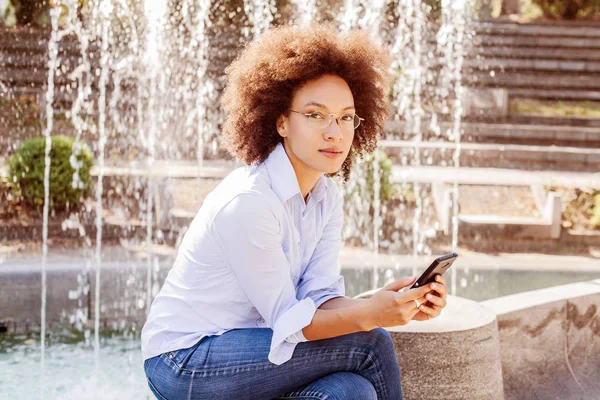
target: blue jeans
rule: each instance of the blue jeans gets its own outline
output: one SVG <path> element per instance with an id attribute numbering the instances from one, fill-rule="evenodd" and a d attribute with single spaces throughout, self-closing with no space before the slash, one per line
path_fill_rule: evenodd
<path id="1" fill-rule="evenodd" d="M 367 332 L 360 332 L 332 338 L 298 343 L 291 359 L 279 366 L 271 363 L 267 358 L 273 331 L 269 328 L 254 328 L 228 331 L 220 336 L 205 337 L 192 347 L 167 353 L 145 360 L 144 367 L 150 389 L 158 399 L 178 400 L 183 399 L 232 399 L 236 400 L 253 399 L 342 399 L 347 400 L 402 399 L 400 372 L 393 343 L 388 332 L 380 328 Z"/>

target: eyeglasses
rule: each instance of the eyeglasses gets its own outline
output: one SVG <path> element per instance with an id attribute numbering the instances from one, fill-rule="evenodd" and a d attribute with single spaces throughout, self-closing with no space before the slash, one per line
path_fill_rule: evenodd
<path id="1" fill-rule="evenodd" d="M 316 129 L 326 129 L 331 123 L 334 116 L 337 123 L 341 130 L 347 131 L 351 131 L 356 129 L 364 119 L 355 114 L 349 113 L 338 115 L 340 114 L 327 114 L 319 112 L 304 113 L 290 109 L 289 111 L 303 115 L 306 117 L 310 126 Z"/>

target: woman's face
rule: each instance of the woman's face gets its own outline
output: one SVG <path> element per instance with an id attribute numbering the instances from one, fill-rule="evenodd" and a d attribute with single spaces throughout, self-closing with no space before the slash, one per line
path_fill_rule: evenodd
<path id="1" fill-rule="evenodd" d="M 284 146 L 297 174 L 313 174 L 317 176 L 323 173 L 335 173 L 340 169 L 350 150 L 354 136 L 354 132 L 352 119 L 355 114 L 353 95 L 347 83 L 340 77 L 336 75 L 324 75 L 316 79 L 309 81 L 295 91 L 288 116 L 281 116 L 276 123 L 279 134 L 284 138 Z M 324 126 L 330 114 L 334 114 L 328 126 Z M 307 118 L 304 114 L 311 114 Z M 339 117 L 339 122 L 334 119 Z"/>

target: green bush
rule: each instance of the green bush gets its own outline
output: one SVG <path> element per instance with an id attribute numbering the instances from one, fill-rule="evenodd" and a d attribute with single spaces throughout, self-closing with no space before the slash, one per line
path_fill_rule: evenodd
<path id="1" fill-rule="evenodd" d="M 545 17 L 553 19 L 567 19 L 600 17 L 600 0 L 533 0 L 533 2 L 539 6 Z"/>
<path id="2" fill-rule="evenodd" d="M 93 163 L 93 157 L 88 147 L 80 143 L 74 147 L 74 139 L 61 136 L 52 137 L 52 144 L 50 154 L 50 208 L 56 210 L 62 210 L 80 202 L 82 198 L 88 195 L 91 189 L 91 177 L 90 173 Z M 46 139 L 42 136 L 24 142 L 17 151 L 8 161 L 9 175 L 19 196 L 28 204 L 37 208 L 44 204 L 44 176 Z M 78 180 L 74 179 L 75 170 L 74 165 L 79 165 Z"/>

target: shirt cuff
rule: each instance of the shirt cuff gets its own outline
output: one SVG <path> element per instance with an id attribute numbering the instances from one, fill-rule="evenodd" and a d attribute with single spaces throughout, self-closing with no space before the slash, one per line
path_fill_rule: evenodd
<path id="1" fill-rule="evenodd" d="M 299 330 L 299 331 L 289 336 L 285 339 L 286 342 L 291 343 L 297 343 L 304 342 L 308 341 L 303 334 L 302 329 Z"/>
<path id="2" fill-rule="evenodd" d="M 316 310 L 315 304 L 310 297 L 300 301 L 290 308 L 274 323 L 273 329 L 273 333 L 270 350 L 268 357 L 269 361 L 276 365 L 280 365 L 289 360 L 292 356 L 297 343 L 291 343 L 285 340 L 311 323 Z"/>
<path id="3" fill-rule="evenodd" d="M 317 309 L 325 302 L 334 298 L 343 297 L 348 297 L 343 294 L 337 291 L 325 289 L 320 292 L 315 292 L 310 295 L 314 302 Z"/>
<path id="4" fill-rule="evenodd" d="M 315 303 L 319 299 L 325 294 L 330 294 L 335 295 L 338 297 L 345 296 L 345 288 L 343 275 L 326 275 L 311 279 L 299 288 L 297 296 L 300 299 L 311 297 Z M 317 307 L 321 305 L 318 303 Z M 321 301 L 322 304 L 325 301 Z"/>

